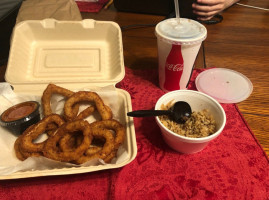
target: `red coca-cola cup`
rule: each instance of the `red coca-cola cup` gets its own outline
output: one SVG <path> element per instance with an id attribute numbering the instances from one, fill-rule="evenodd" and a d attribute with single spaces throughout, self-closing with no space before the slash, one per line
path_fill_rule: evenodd
<path id="1" fill-rule="evenodd" d="M 201 44 L 205 39 L 207 35 L 207 30 L 203 25 L 196 21 L 190 19 L 182 18 L 172 18 L 163 21 L 157 24 L 155 31 L 157 37 L 158 51 L 159 77 L 159 82 L 160 88 L 166 92 L 176 90 L 187 89 L 188 85 L 192 72 L 195 60 L 201 45 Z"/>

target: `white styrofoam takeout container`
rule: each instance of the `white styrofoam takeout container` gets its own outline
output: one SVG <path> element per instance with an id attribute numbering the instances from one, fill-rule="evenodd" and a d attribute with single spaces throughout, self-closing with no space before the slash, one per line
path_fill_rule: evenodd
<path id="1" fill-rule="evenodd" d="M 194 138 L 180 135 L 170 130 L 164 126 L 158 117 L 155 118 L 158 125 L 162 133 L 163 138 L 168 145 L 173 149 L 181 153 L 187 154 L 191 154 L 199 152 L 203 150 L 210 142 L 218 137 L 222 132 L 226 124 L 226 115 L 224 110 L 220 104 L 213 98 L 203 93 L 197 91 L 191 90 L 175 90 L 177 91 L 172 91 L 165 94 L 159 98 L 155 106 L 155 110 L 160 110 L 162 105 L 166 105 L 170 102 L 185 101 L 191 106 L 192 110 L 197 112 L 204 109 L 208 110 L 215 120 L 216 122 L 216 131 L 212 135 L 204 137 L 198 138 Z"/>
<path id="2" fill-rule="evenodd" d="M 53 83 L 57 85 L 74 91 L 79 88 L 105 87 L 109 85 L 113 86 L 124 78 L 125 73 L 123 57 L 122 37 L 120 28 L 117 23 L 106 21 L 97 21 L 90 19 L 79 21 L 59 21 L 52 19 L 46 19 L 41 21 L 37 20 L 23 21 L 15 26 L 12 39 L 8 64 L 5 76 L 6 81 L 14 87 L 14 91 L 18 94 L 25 94 L 41 96 L 48 83 Z M 128 154 L 128 159 L 121 163 L 84 167 L 78 167 L 70 168 L 35 171 L 16 172 L 10 175 L 0 176 L 0 179 L 10 179 L 54 175 L 58 175 L 82 173 L 114 168 L 118 168 L 128 164 L 136 157 L 137 151 L 136 139 L 133 122 L 131 118 L 127 117 L 126 113 L 132 110 L 130 94 L 125 91 L 116 88 L 118 95 L 118 102 L 120 106 L 119 121 L 126 125 L 126 139 L 123 145 Z"/>

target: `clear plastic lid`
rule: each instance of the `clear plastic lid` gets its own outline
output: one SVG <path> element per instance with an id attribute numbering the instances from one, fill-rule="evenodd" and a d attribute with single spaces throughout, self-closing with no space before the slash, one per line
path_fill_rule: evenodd
<path id="1" fill-rule="evenodd" d="M 253 86 L 250 80 L 244 75 L 240 73 L 233 70 L 222 68 L 216 68 L 208 70 L 203 72 L 198 75 L 195 81 L 196 85 L 198 91 L 205 93 L 216 99 L 219 103 L 237 103 L 243 101 L 249 97 L 253 90 Z"/>
<path id="2" fill-rule="evenodd" d="M 207 32 L 205 26 L 198 22 L 190 19 L 182 18 L 171 18 L 161 22 L 157 25 L 155 30 L 156 32 L 157 37 L 158 37 L 172 43 L 190 44 L 197 43 L 202 41 L 206 38 Z"/>

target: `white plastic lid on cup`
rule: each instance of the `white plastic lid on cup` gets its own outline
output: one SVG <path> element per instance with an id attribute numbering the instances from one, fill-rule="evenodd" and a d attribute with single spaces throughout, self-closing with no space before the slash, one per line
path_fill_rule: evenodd
<path id="1" fill-rule="evenodd" d="M 196 86 L 198 91 L 205 93 L 214 98 L 221 103 L 237 103 L 243 101 L 249 97 L 253 90 L 253 86 L 250 80 L 244 75 L 240 73 L 230 69 L 222 68 L 212 68 L 214 69 L 207 70 L 203 72 L 198 75 L 195 81 Z"/>
<path id="2" fill-rule="evenodd" d="M 178 44 L 189 44 L 189 45 L 201 42 L 206 38 L 207 34 L 207 30 L 205 26 L 198 22 L 194 20 L 183 18 L 172 18 L 164 20 L 159 23 L 158 23 L 155 29 L 156 35 L 159 38 L 165 40 L 169 43 Z"/>

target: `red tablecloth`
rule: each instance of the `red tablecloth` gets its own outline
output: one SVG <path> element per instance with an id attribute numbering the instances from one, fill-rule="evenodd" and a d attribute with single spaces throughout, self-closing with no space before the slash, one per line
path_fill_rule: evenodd
<path id="1" fill-rule="evenodd" d="M 100 0 L 97 2 L 90 2 L 80 1 L 76 1 L 77 4 L 80 11 L 81 12 L 99 12 L 105 5 L 108 1 L 109 0 Z"/>
<path id="2" fill-rule="evenodd" d="M 269 199 L 269 175 L 268 177 L 269 165 L 268 158 L 246 123 L 235 104 L 222 104 L 227 114 L 227 123 L 225 128 L 221 135 L 213 141 L 201 152 L 190 155 L 179 154 L 168 147 L 162 139 L 160 131 L 153 118 L 134 118 L 138 150 L 137 156 L 135 160 L 122 168 L 75 175 L 55 176 L 13 180 L 0 181 L 0 199 L 66 199 L 70 200 L 75 199 L 114 199 L 118 200 L 133 199 L 224 199 L 240 200 L 242 199 L 257 200 L 262 200 Z M 142 109 L 152 109 L 158 98 L 165 93 L 158 88 L 158 79 L 156 70 L 131 70 L 127 68 L 125 78 L 116 86 L 126 90 L 130 93 L 132 100 L 133 110 Z M 193 80 L 201 70 L 196 70 L 193 74 L 193 78 L 191 83 L 189 89 L 196 89 Z"/>

